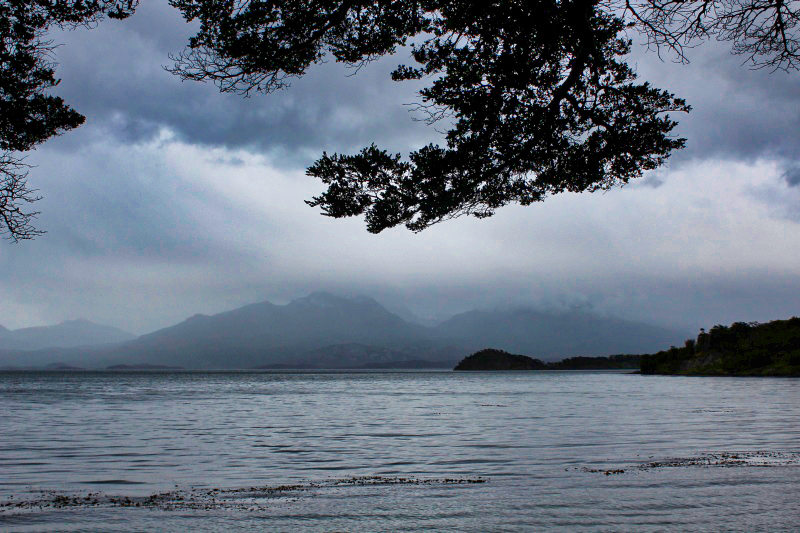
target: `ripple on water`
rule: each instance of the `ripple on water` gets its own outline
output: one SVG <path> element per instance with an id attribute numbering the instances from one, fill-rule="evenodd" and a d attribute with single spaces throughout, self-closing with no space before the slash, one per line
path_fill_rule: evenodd
<path id="1" fill-rule="evenodd" d="M 460 375 L 456 373 L 308 374 L 181 372 L 157 374 L 0 374 L 0 530 L 191 530 L 239 528 L 288 530 L 420 530 L 505 531 L 561 529 L 578 530 L 797 530 L 800 493 L 797 446 L 800 435 L 800 380 L 741 380 L 644 377 L 610 373 L 513 374 Z M 480 477 L 492 480 L 477 484 L 389 483 L 385 479 L 471 479 Z M 336 480 L 383 476 L 383 482 L 338 484 Z"/>

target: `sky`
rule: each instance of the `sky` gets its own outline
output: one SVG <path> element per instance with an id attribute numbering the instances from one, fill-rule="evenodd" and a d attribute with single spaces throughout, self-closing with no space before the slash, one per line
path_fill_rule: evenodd
<path id="1" fill-rule="evenodd" d="M 263 300 L 281 304 L 319 289 L 343 295 L 369 295 L 393 309 L 405 308 L 426 319 L 441 319 L 466 310 L 529 307 L 556 311 L 573 308 L 695 332 L 720 323 L 773 320 L 800 313 L 800 73 L 749 69 L 724 43 L 707 43 L 689 51 L 690 65 L 679 64 L 636 45 L 631 60 L 641 78 L 686 99 L 694 111 L 680 117 L 677 132 L 688 144 L 663 167 L 626 186 L 603 193 L 560 194 L 528 207 L 506 206 L 490 219 L 458 218 L 414 234 L 402 227 L 370 235 L 360 219 L 331 220 L 303 203 L 324 188 L 304 170 L 324 152 L 353 153 L 372 142 L 392 152 L 408 152 L 442 137 L 410 112 L 420 85 L 392 82 L 388 74 L 397 64 L 410 62 L 405 51 L 355 72 L 332 62 L 314 67 L 286 91 L 248 97 L 220 93 L 212 84 L 182 81 L 163 69 L 185 45 L 194 28 L 163 0 L 150 0 L 126 21 L 103 21 L 96 29 L 54 33 L 60 96 L 88 118 L 83 127 L 47 142 L 28 155 L 30 186 L 39 190 L 37 227 L 48 232 L 34 241 L 0 244 L 0 324 L 11 329 L 56 323 L 80 317 L 140 334 L 179 322 L 196 313 L 213 314 Z"/>

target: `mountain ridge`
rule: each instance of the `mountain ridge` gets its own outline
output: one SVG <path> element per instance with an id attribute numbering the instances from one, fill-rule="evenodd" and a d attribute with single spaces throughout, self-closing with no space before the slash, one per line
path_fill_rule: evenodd
<path id="1" fill-rule="evenodd" d="M 84 318 L 79 318 L 72 320 L 66 320 L 58 324 L 50 326 L 37 326 L 12 330 L 4 328 L 0 331 L 0 350 L 12 350 L 31 351 L 49 348 L 63 348 L 112 344 L 134 339 L 136 336 L 115 327 L 97 324 Z"/>
<path id="2" fill-rule="evenodd" d="M 0 355 L 0 366 L 14 360 L 70 363 L 94 367 L 121 364 L 157 364 L 190 368 L 251 368 L 262 366 L 288 367 L 294 364 L 318 368 L 349 368 L 373 365 L 381 367 L 403 361 L 420 361 L 438 364 L 457 361 L 478 349 L 488 346 L 545 360 L 553 360 L 571 356 L 596 356 L 614 353 L 641 353 L 686 337 L 682 333 L 640 323 L 601 317 L 580 311 L 550 313 L 524 308 L 502 311 L 471 311 L 459 314 L 435 326 L 426 326 L 409 322 L 388 310 L 370 297 L 341 297 L 320 291 L 282 305 L 264 301 L 212 315 L 196 314 L 174 325 L 110 346 L 95 348 L 41 350 L 23 358 L 6 352 Z"/>

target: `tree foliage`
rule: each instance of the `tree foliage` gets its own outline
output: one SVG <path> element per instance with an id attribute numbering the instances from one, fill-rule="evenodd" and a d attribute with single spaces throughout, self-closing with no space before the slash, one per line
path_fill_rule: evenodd
<path id="1" fill-rule="evenodd" d="M 676 124 L 670 114 L 690 110 L 684 101 L 638 80 L 625 59 L 631 45 L 630 32 L 640 32 L 659 53 L 667 49 L 685 61 L 684 49 L 710 38 L 731 41 L 733 53 L 745 55 L 755 68 L 798 69 L 800 0 L 440 0 L 169 0 L 188 21 L 199 21 L 199 30 L 169 70 L 186 80 L 213 81 L 222 91 L 246 94 L 279 90 L 328 57 L 356 67 L 409 46 L 414 64 L 398 66 L 391 76 L 395 81 L 428 79 L 417 106 L 429 123 L 442 121 L 448 129 L 443 146 L 428 145 L 403 157 L 371 145 L 354 155 L 324 154 L 307 172 L 327 185 L 327 190 L 307 203 L 334 217 L 365 215 L 368 230 L 376 232 L 402 224 L 417 232 L 440 221 L 462 215 L 489 217 L 502 205 L 514 202 L 527 205 L 563 191 L 597 191 L 624 184 L 661 164 L 685 142 L 671 134 Z M 49 27 L 92 26 L 104 17 L 124 19 L 135 11 L 137 0 L 0 0 L 0 174 L 4 203 L 0 207 L 0 231 L 14 240 L 30 238 L 38 233 L 29 223 L 34 215 L 21 207 L 39 198 L 25 185 L 26 169 L 20 153 L 83 123 L 84 118 L 52 92 L 58 84 Z"/>
<path id="2" fill-rule="evenodd" d="M 653 354 L 641 356 L 641 373 L 646 374 L 698 374 L 721 375 L 771 375 L 800 376 L 800 318 L 794 317 L 787 320 L 777 320 L 763 324 L 756 323 L 736 322 L 730 326 L 716 325 L 706 332 L 702 329 L 696 340 L 688 339 L 682 348 L 675 347 Z"/>
<path id="3" fill-rule="evenodd" d="M 632 44 L 627 32 L 638 29 L 659 52 L 669 48 L 685 60 L 684 47 L 710 37 L 733 41 L 733 52 L 747 54 L 755 65 L 796 69 L 798 49 L 796 31 L 798 2 L 779 0 L 497 0 L 481 2 L 458 0 L 405 1 L 401 0 L 307 1 L 289 0 L 170 0 L 188 19 L 200 21 L 201 29 L 183 53 L 175 57 L 173 72 L 185 79 L 213 81 L 224 92 L 273 92 L 328 57 L 357 67 L 409 44 L 415 65 L 401 65 L 391 74 L 394 80 L 424 79 L 432 81 L 420 93 L 419 107 L 431 123 L 443 120 L 449 124 L 445 146 L 428 145 L 403 158 L 372 145 L 354 155 L 324 154 L 307 172 L 327 185 L 326 191 L 308 203 L 332 218 L 365 215 L 368 231 L 377 232 L 401 224 L 416 232 L 440 221 L 465 214 L 485 218 L 510 201 L 527 205 L 563 191 L 597 191 L 623 184 L 662 164 L 685 141 L 670 134 L 676 124 L 669 114 L 690 110 L 684 101 L 665 91 L 640 83 L 624 59 Z"/>
<path id="4" fill-rule="evenodd" d="M 605 189 L 626 182 L 662 164 L 672 151 L 685 143 L 668 135 L 675 125 L 667 113 L 689 110 L 685 103 L 666 92 L 635 81 L 635 73 L 623 61 L 631 42 L 623 37 L 625 21 L 590 0 L 559 2 L 551 0 L 475 2 L 457 1 L 311 2 L 285 1 L 216 3 L 202 0 L 172 0 L 188 19 L 200 19 L 201 30 L 184 53 L 176 58 L 175 72 L 187 79 L 213 79 L 224 92 L 274 91 L 329 54 L 339 60 L 356 66 L 410 43 L 414 66 L 400 65 L 392 74 L 393 80 L 431 79 L 430 85 L 420 91 L 421 106 L 430 122 L 450 121 L 445 146 L 428 145 L 410 154 L 407 160 L 371 145 L 355 155 L 325 155 L 307 170 L 328 186 L 328 190 L 308 203 L 332 217 L 365 215 L 369 231 L 378 232 L 402 223 L 416 232 L 442 220 L 466 214 L 485 218 L 510 201 L 527 205 L 559 192 Z"/>
<path id="5" fill-rule="evenodd" d="M 686 61 L 684 47 L 693 45 L 710 38 L 731 42 L 733 53 L 744 56 L 756 68 L 795 70 L 800 66 L 800 2 L 793 0 L 625 0 L 624 5 L 620 7 L 631 24 L 647 37 L 648 43 L 660 51 L 665 48 L 677 53 L 681 60 Z"/>
<path id="6" fill-rule="evenodd" d="M 52 42 L 47 40 L 46 33 L 51 26 L 70 27 L 96 24 L 104 15 L 113 18 L 124 18 L 132 13 L 135 6 L 135 0 L 3 0 L 0 4 L 0 233 L 15 241 L 31 238 L 41 233 L 30 224 L 37 213 L 26 210 L 23 206 L 40 198 L 26 186 L 27 166 L 16 153 L 30 150 L 51 137 L 80 126 L 85 118 L 65 103 L 62 98 L 52 94 L 52 90 L 60 82 L 55 76 L 55 65 Z"/>

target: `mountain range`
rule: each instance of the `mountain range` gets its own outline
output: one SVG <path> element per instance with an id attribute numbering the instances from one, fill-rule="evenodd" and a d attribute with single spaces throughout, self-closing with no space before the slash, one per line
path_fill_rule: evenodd
<path id="1" fill-rule="evenodd" d="M 135 339 L 135 335 L 113 327 L 95 324 L 85 319 L 63 321 L 59 325 L 31 327 L 13 330 L 0 326 L 0 350 L 21 350 L 26 351 L 58 347 L 72 347 L 120 343 Z"/>
<path id="2" fill-rule="evenodd" d="M 95 335 L 92 342 L 81 342 L 70 336 L 70 344 L 27 345 L 26 352 L 0 343 L 0 366 L 41 366 L 58 363 L 94 368 L 121 364 L 181 366 L 187 368 L 398 368 L 438 366 L 452 368 L 457 361 L 478 349 L 490 347 L 550 361 L 573 356 L 599 356 L 622 353 L 648 353 L 682 342 L 686 333 L 641 323 L 602 317 L 580 311 L 554 313 L 525 309 L 498 311 L 472 311 L 457 315 L 433 327 L 413 323 L 389 311 L 373 299 L 366 297 L 347 298 L 319 292 L 283 305 L 276 305 L 265 301 L 214 315 L 195 315 L 178 324 L 139 337 L 99 343 L 101 336 Z M 0 331 L 1 340 L 14 332 Z M 79 321 L 84 327 L 89 321 Z"/>

